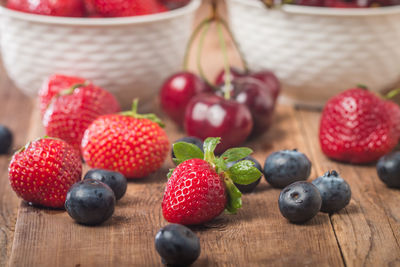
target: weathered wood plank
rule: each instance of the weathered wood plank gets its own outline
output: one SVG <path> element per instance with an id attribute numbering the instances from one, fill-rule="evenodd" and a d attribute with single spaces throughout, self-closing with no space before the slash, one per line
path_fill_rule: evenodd
<path id="1" fill-rule="evenodd" d="M 154 236 L 158 229 L 168 223 L 162 218 L 161 207 L 162 196 L 166 180 L 165 175 L 172 163 L 168 162 L 163 169 L 145 180 L 130 182 L 127 195 L 118 204 L 113 218 L 102 226 L 96 227 L 86 227 L 74 223 L 65 212 L 39 209 L 23 204 L 20 209 L 16 228 L 14 244 L 11 259 L 11 266 L 116 266 L 141 266 L 146 265 L 151 266 L 161 264 L 154 248 Z M 202 254 L 194 266 L 242 266 L 287 265 L 308 266 L 312 265 L 327 266 L 341 266 L 343 263 L 334 233 L 327 215 L 321 214 L 305 225 L 290 224 L 280 215 L 277 203 L 280 190 L 273 189 L 263 180 L 255 193 L 244 196 L 244 208 L 236 215 L 223 215 L 202 227 L 193 227 L 201 238 Z M 277 149 L 298 147 L 302 151 L 306 146 L 293 108 L 281 107 L 274 128 L 267 134 L 249 145 L 255 149 L 255 157 L 262 162 L 269 153 Z M 183 134 L 168 122 L 167 132 L 172 141 Z"/>
<path id="2" fill-rule="evenodd" d="M 31 114 L 30 112 L 32 108 L 31 101 L 16 89 L 11 83 L 4 73 L 4 69 L 0 66 L 0 100 L 2 104 L 0 111 L 0 123 L 5 125 L 11 129 L 14 134 L 15 141 L 14 139 L 13 149 L 21 147 L 25 142 Z M 10 256 L 14 229 L 17 215 L 17 211 L 20 201 L 12 191 L 8 181 L 8 164 L 11 157 L 11 153 L 8 155 L 4 155 L 0 156 L 0 266 L 5 266 Z"/>
<path id="3" fill-rule="evenodd" d="M 320 175 L 329 170 L 337 170 L 350 185 L 352 190 L 352 199 L 348 207 L 336 214 L 330 217 L 333 226 L 343 255 L 347 266 L 400 266 L 400 249 L 399 245 L 400 225 L 400 210 L 399 205 L 400 197 L 399 190 L 391 189 L 387 188 L 379 179 L 376 172 L 375 165 L 364 166 L 360 166 L 338 163 L 328 159 L 321 152 L 318 140 L 318 132 L 320 113 L 307 111 L 299 111 L 303 127 L 303 135 L 309 143 L 307 147 L 310 155 L 314 164 L 313 166 L 316 171 Z"/>

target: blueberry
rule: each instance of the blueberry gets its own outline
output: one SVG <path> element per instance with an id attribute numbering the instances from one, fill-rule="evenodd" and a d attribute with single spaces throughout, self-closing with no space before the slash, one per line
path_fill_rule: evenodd
<path id="1" fill-rule="evenodd" d="M 65 207 L 69 215 L 79 223 L 89 225 L 93 225 L 100 224 L 112 216 L 116 200 L 114 193 L 108 185 L 93 179 L 86 179 L 74 184 L 69 190 L 66 198 Z"/>
<path id="2" fill-rule="evenodd" d="M 90 170 L 85 174 L 84 179 L 92 179 L 103 182 L 104 183 L 108 185 L 114 192 L 116 199 L 118 200 L 122 198 L 126 192 L 127 188 L 127 180 L 124 175 L 118 172 L 111 171 L 100 169 L 93 169 L 91 170 Z"/>
<path id="3" fill-rule="evenodd" d="M 282 215 L 290 221 L 296 223 L 302 223 L 307 221 L 313 218 L 319 211 L 321 207 L 322 203 L 322 199 L 320 194 L 317 188 L 311 183 L 300 181 L 292 184 L 284 188 L 280 194 L 278 203 Z"/>
<path id="4" fill-rule="evenodd" d="M 236 187 L 243 193 L 250 193 L 254 191 L 254 190 L 260 182 L 261 180 L 261 175 L 260 178 L 256 181 L 255 182 L 248 185 L 244 185 L 236 184 L 235 182 Z M 259 162 L 254 158 L 250 156 L 247 156 L 241 160 L 227 163 L 227 168 L 229 168 L 231 167 L 238 162 L 244 160 L 249 160 L 255 163 L 255 167 L 262 173 L 262 168 Z"/>
<path id="5" fill-rule="evenodd" d="M 377 172 L 380 179 L 389 187 L 400 188 L 400 150 L 399 152 L 395 152 L 387 155 L 380 158 L 377 164 Z"/>
<path id="6" fill-rule="evenodd" d="M 11 147 L 13 140 L 13 136 L 11 131 L 6 127 L 2 125 L 0 125 L 0 154 L 7 154 L 9 151 Z"/>
<path id="7" fill-rule="evenodd" d="M 307 156 L 300 152 L 296 150 L 284 150 L 272 153 L 266 160 L 264 166 L 264 176 L 269 184 L 271 184 L 273 187 L 282 188 L 295 182 L 300 181 L 307 180 L 310 175 L 311 169 L 311 163 Z"/>
<path id="8" fill-rule="evenodd" d="M 199 257 L 200 253 L 200 245 L 199 238 L 188 228 L 182 225 L 176 224 L 169 224 L 158 231 L 155 238 L 155 246 L 157 251 L 163 260 L 163 262 L 169 265 L 176 266 L 187 266 L 193 263 Z"/>
<path id="9" fill-rule="evenodd" d="M 332 172 L 328 172 L 323 175 L 312 182 L 316 186 L 320 193 L 322 198 L 321 212 L 332 213 L 339 211 L 349 204 L 351 197 L 351 190 L 349 185 L 346 181 L 341 178 L 337 172 L 333 170 Z"/>
<path id="10" fill-rule="evenodd" d="M 189 137 L 184 137 L 177 140 L 173 143 L 183 142 L 190 143 L 195 145 L 201 149 L 203 152 L 203 141 L 200 139 L 196 137 L 187 136 Z M 175 155 L 173 149 L 171 149 L 171 157 L 174 158 L 175 158 Z"/>

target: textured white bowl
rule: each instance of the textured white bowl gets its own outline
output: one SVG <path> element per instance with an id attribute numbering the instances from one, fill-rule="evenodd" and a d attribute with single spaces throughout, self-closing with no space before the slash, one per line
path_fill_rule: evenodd
<path id="1" fill-rule="evenodd" d="M 4 64 L 7 72 L 18 88 L 30 96 L 36 96 L 44 78 L 55 73 L 80 76 L 93 81 L 116 95 L 124 105 L 131 102 L 133 97 L 140 97 L 143 102 L 149 102 L 157 92 L 163 80 L 169 75 L 180 68 L 186 44 L 191 32 L 195 12 L 200 4 L 200 0 L 192 0 L 190 4 L 182 8 L 163 13 L 144 16 L 117 18 L 69 18 L 44 16 L 22 13 L 0 7 L 1 31 L 1 47 Z"/>
<path id="2" fill-rule="evenodd" d="M 300 105 L 317 106 L 322 106 L 328 98 L 341 91 L 361 83 L 368 86 L 371 90 L 378 91 L 390 88 L 400 81 L 400 6 L 362 9 L 342 9 L 285 5 L 279 9 L 267 10 L 259 0 L 228 0 L 228 7 L 232 29 L 238 40 L 251 69 L 257 70 L 266 68 L 275 71 L 283 85 L 283 91 L 285 99 Z"/>

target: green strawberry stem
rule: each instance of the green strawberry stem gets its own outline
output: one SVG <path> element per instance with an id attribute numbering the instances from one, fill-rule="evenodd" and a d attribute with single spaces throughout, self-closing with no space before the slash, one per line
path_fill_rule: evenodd
<path id="1" fill-rule="evenodd" d="M 226 210 L 230 213 L 236 213 L 238 209 L 242 207 L 241 193 L 234 183 L 241 184 L 249 184 L 259 179 L 262 175 L 260 171 L 254 166 L 254 162 L 246 160 L 239 161 L 250 154 L 254 151 L 248 148 L 235 148 L 229 149 L 223 153 L 220 157 L 216 157 L 214 153 L 215 149 L 220 142 L 221 138 L 219 137 L 210 137 L 205 140 L 203 147 L 204 153 L 195 145 L 183 142 L 179 142 L 173 145 L 173 148 L 176 158 L 173 159 L 176 164 L 180 164 L 185 161 L 190 159 L 197 158 L 203 159 L 216 169 L 215 170 L 223 180 L 225 184 L 227 192 L 227 203 Z M 227 169 L 227 163 L 238 162 L 231 167 Z M 174 169 L 171 169 L 167 175 L 168 179 L 173 173 Z"/>
<path id="2" fill-rule="evenodd" d="M 69 95 L 73 93 L 75 89 L 86 86 L 89 84 L 85 82 L 86 83 L 81 83 L 75 84 L 69 88 L 64 90 L 60 91 L 57 96 L 60 96 Z"/>
<path id="3" fill-rule="evenodd" d="M 368 86 L 367 86 L 363 84 L 357 84 L 357 88 L 365 90 L 369 90 Z"/>
<path id="4" fill-rule="evenodd" d="M 161 127 L 164 128 L 165 126 L 165 125 L 158 116 L 152 113 L 146 114 L 139 114 L 137 110 L 138 110 L 138 105 L 139 101 L 137 98 L 133 100 L 132 109 L 129 111 L 124 111 L 120 113 L 119 114 L 123 116 L 127 116 L 139 119 L 147 119 L 156 123 Z"/>
<path id="5" fill-rule="evenodd" d="M 389 100 L 392 99 L 399 94 L 400 94 L 400 88 L 399 88 L 392 90 L 387 93 L 382 97 Z"/>

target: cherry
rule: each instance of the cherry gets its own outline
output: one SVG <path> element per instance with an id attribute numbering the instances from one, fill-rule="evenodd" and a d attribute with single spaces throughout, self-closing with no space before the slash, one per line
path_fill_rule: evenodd
<path id="1" fill-rule="evenodd" d="M 234 67 L 230 67 L 231 79 L 232 82 L 235 78 L 241 77 L 247 75 L 239 69 Z M 225 84 L 225 70 L 222 70 L 218 75 L 215 81 L 215 84 L 218 86 L 224 84 Z"/>
<path id="2" fill-rule="evenodd" d="M 190 72 L 184 71 L 185 72 L 180 72 L 173 75 L 166 80 L 163 85 L 160 92 L 161 104 L 163 110 L 167 113 L 169 117 L 179 125 L 183 125 L 185 110 L 187 105 L 193 96 L 203 92 L 212 92 L 212 88 L 209 86 L 199 77 L 197 75 Z"/>
<path id="3" fill-rule="evenodd" d="M 242 78 L 238 78 L 233 81 L 233 95 L 235 100 L 239 103 L 246 105 L 249 109 L 252 115 L 254 125 L 252 133 L 256 135 L 264 133 L 271 125 L 273 117 L 274 112 L 275 104 L 274 96 L 272 91 L 268 90 L 267 86 L 259 80 L 249 77 L 244 77 Z"/>
<path id="4" fill-rule="evenodd" d="M 259 80 L 265 84 L 269 89 L 272 93 L 274 97 L 274 100 L 276 100 L 279 95 L 281 90 L 281 86 L 280 82 L 274 73 L 268 70 L 264 70 L 262 71 L 256 72 L 249 75 L 250 77 L 255 78 Z"/>
<path id="5" fill-rule="evenodd" d="M 187 106 L 185 117 L 185 129 L 188 135 L 197 137 L 204 140 L 208 137 L 221 137 L 221 142 L 216 149 L 216 153 L 220 153 L 229 148 L 237 146 L 244 142 L 251 132 L 253 125 L 252 117 L 248 107 L 233 100 L 228 100 L 220 96 L 213 94 L 201 94 L 193 98 Z"/>

